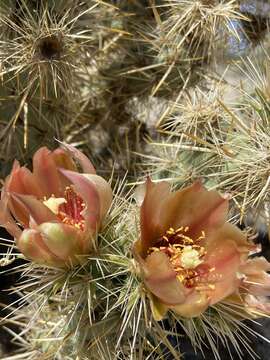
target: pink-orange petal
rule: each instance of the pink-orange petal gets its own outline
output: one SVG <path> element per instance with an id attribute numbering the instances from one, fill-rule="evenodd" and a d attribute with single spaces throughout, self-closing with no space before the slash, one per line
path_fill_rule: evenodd
<path id="1" fill-rule="evenodd" d="M 101 206 L 99 194 L 95 184 L 87 179 L 83 174 L 76 173 L 68 170 L 58 169 L 73 185 L 75 190 L 85 203 L 86 206 L 82 213 L 86 223 L 86 232 L 91 231 L 92 233 L 97 231 L 100 224 L 101 218 Z"/>
<path id="2" fill-rule="evenodd" d="M 267 315 L 268 317 L 270 314 L 270 302 L 268 297 L 262 296 L 254 296 L 250 294 L 246 296 L 245 295 L 244 300 L 245 304 L 247 308 L 255 317 L 259 317 Z"/>
<path id="3" fill-rule="evenodd" d="M 19 224 L 25 227 L 28 227 L 29 223 L 29 213 L 23 204 L 15 199 L 12 195 L 12 193 L 5 193 L 5 197 L 3 197 L 3 199 L 7 205 L 9 209 L 10 212 Z"/>
<path id="4" fill-rule="evenodd" d="M 177 228 L 181 226 L 188 226 L 189 228 L 187 235 L 195 239 L 201 235 L 201 231 L 205 231 L 207 233 L 214 231 L 225 223 L 228 211 L 228 199 L 221 197 L 219 193 L 215 191 L 208 191 L 202 186 L 200 182 L 196 182 L 191 186 L 178 191 L 172 194 L 170 198 L 163 204 L 165 209 L 171 209 L 167 214 L 169 224 L 169 218 L 174 219 L 171 223 L 173 228 Z"/>
<path id="5" fill-rule="evenodd" d="M 207 235 L 205 241 L 203 241 L 203 245 L 207 246 L 207 248 L 211 249 L 211 243 L 215 247 L 217 243 L 222 244 L 227 241 L 233 241 L 241 258 L 241 263 L 246 263 L 249 253 L 254 247 L 254 245 L 247 241 L 247 235 L 242 231 L 234 225 L 229 223 L 225 223 L 224 225 L 217 229 L 213 232 Z"/>
<path id="6" fill-rule="evenodd" d="M 38 197 L 42 197 L 42 192 L 39 185 L 36 180 L 34 176 L 28 169 L 24 167 L 20 167 L 19 163 L 15 159 L 12 170 L 10 174 L 6 179 L 4 187 L 2 193 L 7 192 L 14 192 L 27 195 L 34 195 Z"/>
<path id="7" fill-rule="evenodd" d="M 168 257 L 165 253 L 157 251 L 153 253 L 146 257 L 144 268 L 144 281 L 148 289 L 159 299 L 166 305 L 175 305 L 183 303 L 185 300 L 186 295 L 186 291 L 184 287 L 181 282 L 177 278 L 177 274 L 173 269 L 170 262 Z"/>
<path id="8" fill-rule="evenodd" d="M 20 176 L 18 176 L 21 168 L 19 162 L 16 160 L 15 160 L 10 174 L 5 180 L 4 186 L 2 190 L 1 197 L 1 198 L 4 196 L 5 192 L 14 191 L 21 193 L 23 193 L 24 189 L 23 185 L 22 185 Z"/>
<path id="9" fill-rule="evenodd" d="M 36 179 L 32 173 L 26 168 L 22 166 L 18 172 L 18 177 L 20 177 L 20 180 L 23 188 L 23 192 L 13 189 L 9 190 L 13 192 L 18 192 L 22 194 L 29 195 L 33 195 L 39 198 L 43 198 L 43 194 L 41 189 Z"/>
<path id="10" fill-rule="evenodd" d="M 59 262 L 59 260 L 47 247 L 44 243 L 42 236 L 40 232 L 33 229 L 27 229 L 22 232 L 21 236 L 17 240 L 17 245 L 20 251 L 24 254 L 26 258 L 33 261 L 44 264 L 52 264 L 55 262 Z"/>
<path id="11" fill-rule="evenodd" d="M 100 176 L 93 174 L 81 174 L 86 178 L 91 182 L 92 182 L 98 192 L 100 201 L 100 221 L 102 222 L 103 219 L 106 215 L 111 205 L 113 196 L 111 187 L 109 183 L 103 178 Z"/>
<path id="12" fill-rule="evenodd" d="M 186 301 L 182 304 L 170 307 L 170 309 L 177 313 L 180 316 L 189 318 L 196 317 L 200 315 L 208 308 L 210 301 L 207 295 L 207 294 L 196 292 L 192 292 L 188 297 L 187 295 Z"/>
<path id="13" fill-rule="evenodd" d="M 83 154 L 83 153 L 73 146 L 65 143 L 63 143 L 63 147 L 68 150 L 73 157 L 77 160 L 81 167 L 83 173 L 91 174 L 95 174 L 96 172 L 96 171 L 93 165 L 86 155 Z"/>
<path id="14" fill-rule="evenodd" d="M 26 225 L 28 222 L 28 217 L 26 213 L 25 214 L 25 209 L 19 204 L 14 202 L 10 197 L 9 192 L 11 191 L 15 191 L 19 193 L 24 193 L 24 187 L 21 181 L 21 176 L 19 175 L 21 168 L 17 160 L 15 160 L 13 164 L 13 166 L 12 170 L 10 174 L 6 179 L 1 193 L 1 198 L 9 208 L 15 217 L 22 225 Z"/>
<path id="15" fill-rule="evenodd" d="M 243 280 L 243 288 L 249 290 L 247 291 L 253 295 L 260 296 L 270 296 L 270 275 L 266 271 L 270 271 L 270 264 L 265 258 L 261 257 L 257 257 L 249 260 L 241 268 L 241 273 L 245 276 Z"/>
<path id="16" fill-rule="evenodd" d="M 51 253 L 55 254 L 59 258 L 67 263 L 74 263 L 74 259 L 76 258 L 76 255 L 80 255 L 82 254 L 89 253 L 91 248 L 91 244 L 90 239 L 84 239 L 81 231 L 73 226 L 61 223 L 54 223 L 46 222 L 37 227 L 37 230 L 42 234 L 44 243 Z"/>
<path id="17" fill-rule="evenodd" d="M 210 286 L 208 291 L 206 290 L 210 298 L 210 303 L 214 304 L 235 292 L 241 282 L 238 276 L 241 261 L 239 253 L 235 242 L 229 239 L 224 238 L 220 239 L 217 233 L 216 241 L 212 241 L 208 247 L 207 243 L 205 248 L 207 252 L 204 260 L 213 270 L 209 275 L 208 284 L 215 286 L 213 288 Z"/>
<path id="18" fill-rule="evenodd" d="M 22 232 L 14 220 L 11 215 L 8 207 L 7 202 L 8 199 L 1 199 L 0 202 L 0 225 L 4 227 L 10 234 L 16 238 L 19 238 Z"/>
<path id="19" fill-rule="evenodd" d="M 167 198 L 170 192 L 170 187 L 168 183 L 163 181 L 156 184 L 152 182 L 150 178 L 148 178 L 145 185 L 146 187 L 145 196 L 141 206 L 140 222 L 141 226 L 141 248 L 143 258 L 147 255 L 147 250 L 164 234 L 167 229 L 167 223 L 163 223 L 162 205 L 165 198 Z"/>
<path id="20" fill-rule="evenodd" d="M 57 167 L 60 168 L 67 169 L 65 170 L 77 171 L 77 167 L 71 156 L 67 151 L 62 148 L 58 148 L 53 151 L 52 152 L 52 156 Z"/>
<path id="21" fill-rule="evenodd" d="M 52 153 L 46 147 L 42 147 L 34 154 L 33 159 L 33 171 L 34 175 L 38 182 L 43 192 L 48 199 L 53 194 L 57 197 L 60 195 L 61 187 L 60 181 L 56 164 L 55 164 Z"/>
<path id="22" fill-rule="evenodd" d="M 49 221 L 56 221 L 58 220 L 55 214 L 46 206 L 40 201 L 38 200 L 34 197 L 30 195 L 23 195 L 15 193 L 11 193 L 10 196 L 14 202 L 19 204 L 23 209 L 24 207 L 24 214 L 27 218 L 29 224 L 30 218 L 38 225 L 44 222 Z"/>
<path id="23" fill-rule="evenodd" d="M 269 262 L 263 257 L 255 257 L 257 258 L 250 259 L 242 266 L 241 267 L 241 271 L 247 276 L 252 276 L 252 275 L 256 276 L 260 276 L 261 272 L 270 271 L 270 262 Z"/>

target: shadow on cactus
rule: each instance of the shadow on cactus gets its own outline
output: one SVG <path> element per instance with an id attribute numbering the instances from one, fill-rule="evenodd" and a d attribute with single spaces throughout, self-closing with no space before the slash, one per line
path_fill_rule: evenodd
<path id="1" fill-rule="evenodd" d="M 61 35 L 51 35 L 43 37 L 39 40 L 36 46 L 36 50 L 35 50 L 37 58 L 49 61 L 49 60 L 58 59 L 58 61 L 61 57 L 61 54 L 63 50 L 63 46 L 62 42 Z"/>

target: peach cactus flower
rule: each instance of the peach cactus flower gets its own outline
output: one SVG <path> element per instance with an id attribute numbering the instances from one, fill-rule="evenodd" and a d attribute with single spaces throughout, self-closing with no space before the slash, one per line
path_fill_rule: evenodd
<path id="1" fill-rule="evenodd" d="M 228 199 L 220 196 L 216 191 L 208 191 L 198 182 L 179 191 L 171 192 L 168 182 L 153 183 L 149 178 L 145 185 L 144 198 L 141 204 L 141 238 L 134 244 L 134 256 L 138 263 L 141 275 L 149 295 L 153 314 L 156 320 L 162 319 L 169 308 L 183 317 L 194 317 L 199 315 L 209 307 L 237 291 L 243 279 L 239 274 L 242 265 L 246 263 L 249 252 L 253 246 L 247 241 L 247 237 L 235 226 L 226 222 L 228 207 Z"/>
<path id="2" fill-rule="evenodd" d="M 15 159 L 11 173 L 6 179 L 1 193 L 0 208 L 0 224 L 15 237 L 19 250 L 29 259 L 42 264 L 61 267 L 75 265 L 79 260 L 78 255 L 88 254 L 94 247 L 95 237 L 111 204 L 112 198 L 112 191 L 110 185 L 101 177 L 97 175 L 91 162 L 83 153 L 71 146 L 67 145 L 50 152 L 46 147 L 40 148 L 33 156 L 33 173 L 25 167 L 21 167 Z M 80 166 L 83 173 L 79 173 L 75 160 Z"/>

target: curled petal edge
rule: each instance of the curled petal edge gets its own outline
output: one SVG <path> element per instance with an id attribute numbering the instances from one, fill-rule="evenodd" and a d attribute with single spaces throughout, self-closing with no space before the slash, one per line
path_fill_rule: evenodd
<path id="1" fill-rule="evenodd" d="M 67 150 L 73 158 L 74 156 L 75 160 L 77 160 L 81 167 L 83 173 L 96 174 L 96 171 L 92 163 L 88 158 L 88 157 L 75 147 L 66 143 L 62 142 L 59 143 L 62 145 L 63 149 Z"/>

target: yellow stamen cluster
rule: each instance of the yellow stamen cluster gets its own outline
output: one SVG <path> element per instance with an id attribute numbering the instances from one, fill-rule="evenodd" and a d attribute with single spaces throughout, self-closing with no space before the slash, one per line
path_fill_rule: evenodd
<path id="1" fill-rule="evenodd" d="M 206 254 L 205 248 L 199 243 L 205 239 L 205 232 L 201 230 L 201 235 L 195 240 L 188 236 L 189 227 L 183 227 L 183 226 L 175 230 L 173 228 L 169 228 L 163 237 L 158 242 L 156 247 L 151 247 L 149 250 L 149 254 L 157 251 L 161 251 L 167 254 L 180 282 L 184 284 L 188 288 L 200 286 L 199 282 L 201 275 L 196 267 L 204 263 L 203 259 Z M 212 285 L 206 286 L 210 289 Z M 208 272 L 214 269 L 207 269 Z"/>

